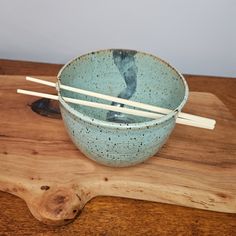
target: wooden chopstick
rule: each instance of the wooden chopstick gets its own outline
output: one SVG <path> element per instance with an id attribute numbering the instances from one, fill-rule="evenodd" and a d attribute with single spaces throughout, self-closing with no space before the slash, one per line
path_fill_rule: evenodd
<path id="1" fill-rule="evenodd" d="M 108 95 L 98 93 L 81 89 L 64 85 L 58 83 L 59 88 L 70 91 L 98 98 L 110 101 L 112 101 L 120 103 L 150 111 L 157 112 L 163 114 L 167 114 L 171 112 L 172 110 L 151 105 L 133 101 L 121 98 L 115 97 Z M 212 119 L 207 118 L 194 115 L 186 113 L 181 112 L 178 114 L 178 118 L 180 118 L 190 120 L 199 123 L 203 124 L 208 124 L 211 126 L 215 126 L 216 121 Z M 57 87 L 56 83 L 51 82 L 27 76 L 26 80 L 33 82 L 39 83 L 53 87 Z"/>
<path id="2" fill-rule="evenodd" d="M 65 97 L 61 97 L 67 102 L 82 105 L 97 108 L 113 111 L 139 116 L 143 117 L 156 119 L 161 117 L 164 115 L 144 111 L 131 109 L 122 107 L 120 107 L 109 105 L 98 103 L 87 101 L 76 99 Z M 210 129 L 214 129 L 214 126 L 207 124 L 203 124 L 196 122 L 190 120 L 177 118 L 176 122 L 180 124 L 192 126 L 200 128 Z M 17 89 L 17 93 L 29 95 L 34 96 L 47 98 L 55 100 L 59 99 L 57 95 L 54 95 L 42 93 L 31 91 L 19 89 Z"/>

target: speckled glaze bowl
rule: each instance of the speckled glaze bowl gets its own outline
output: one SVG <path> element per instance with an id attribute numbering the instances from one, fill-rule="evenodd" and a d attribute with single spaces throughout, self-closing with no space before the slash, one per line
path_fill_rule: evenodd
<path id="1" fill-rule="evenodd" d="M 119 97 L 171 109 L 174 111 L 156 120 L 89 107 L 68 103 L 63 100 L 62 96 L 75 98 L 117 106 L 123 106 L 123 105 L 63 90 L 59 86 L 58 90 L 60 107 L 65 126 L 71 138 L 76 146 L 89 158 L 97 162 L 108 166 L 117 167 L 122 167 L 134 165 L 143 162 L 157 153 L 166 141 L 171 133 L 175 125 L 177 116 L 186 102 L 188 95 L 188 87 L 182 75 L 174 68 L 164 61 L 152 55 L 132 50 L 114 49 L 110 49 L 90 53 L 76 58 L 71 61 L 62 68 L 58 75 L 58 80 L 62 84 L 96 92 Z"/>

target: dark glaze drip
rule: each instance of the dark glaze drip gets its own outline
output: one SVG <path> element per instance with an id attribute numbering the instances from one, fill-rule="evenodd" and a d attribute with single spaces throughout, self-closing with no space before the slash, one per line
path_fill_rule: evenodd
<path id="1" fill-rule="evenodd" d="M 134 57 L 137 52 L 136 51 L 126 50 L 114 50 L 113 53 L 113 58 L 114 62 L 125 81 L 127 87 L 122 91 L 120 93 L 118 96 L 119 98 L 130 99 L 135 92 L 136 91 L 137 83 L 137 73 L 138 69 L 135 63 L 135 59 Z M 107 114 L 107 120 L 111 122 L 126 123 L 133 123 L 134 121 L 123 114 L 119 112 L 109 111 Z M 117 103 L 113 101 L 111 105 L 115 106 L 124 107 L 124 104 Z"/>

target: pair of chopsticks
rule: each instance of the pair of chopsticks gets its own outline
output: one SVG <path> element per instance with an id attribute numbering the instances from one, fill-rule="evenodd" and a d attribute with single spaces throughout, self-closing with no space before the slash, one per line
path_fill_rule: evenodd
<path id="1" fill-rule="evenodd" d="M 149 118 L 157 119 L 161 117 L 165 114 L 172 112 L 172 110 L 151 105 L 120 98 L 94 92 L 85 90 L 78 88 L 72 87 L 65 85 L 59 83 L 61 82 L 55 83 L 35 78 L 30 77 L 26 77 L 26 80 L 33 82 L 38 83 L 57 88 L 58 87 L 61 89 L 70 91 L 85 95 L 94 97 L 123 104 L 143 109 L 148 111 L 135 110 L 128 108 L 109 105 L 82 100 L 66 97 L 62 97 L 66 102 L 97 108 L 113 111 Z M 176 123 L 202 128 L 209 129 L 214 129 L 216 121 L 215 120 L 186 113 L 180 112 L 176 120 Z M 36 92 L 27 90 L 17 89 L 17 93 L 47 98 L 49 99 L 58 100 L 58 96 L 54 95 Z M 147 112 L 151 110 L 152 112 Z M 157 112 L 157 113 L 153 113 L 153 112 Z M 160 113 L 162 114 L 156 114 Z"/>

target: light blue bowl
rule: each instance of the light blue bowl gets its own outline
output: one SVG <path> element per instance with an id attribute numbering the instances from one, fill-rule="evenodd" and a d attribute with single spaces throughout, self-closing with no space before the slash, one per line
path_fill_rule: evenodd
<path id="1" fill-rule="evenodd" d="M 174 111 L 156 120 L 113 112 L 105 110 L 67 103 L 63 100 L 63 96 L 118 106 L 123 106 L 123 105 L 63 90 L 59 88 L 59 95 L 60 107 L 65 126 L 74 144 L 89 158 L 99 163 L 110 166 L 117 167 L 122 167 L 134 165 L 142 162 L 157 153 L 166 141 L 171 133 L 175 125 L 178 112 L 180 112 L 187 100 L 188 94 L 188 87 L 182 75 L 166 62 L 152 55 L 132 50 L 113 49 L 94 52 L 75 58 L 63 67 L 59 73 L 58 78 L 61 84 L 71 86 L 104 94 L 121 97 L 135 101 L 167 108 Z"/>

